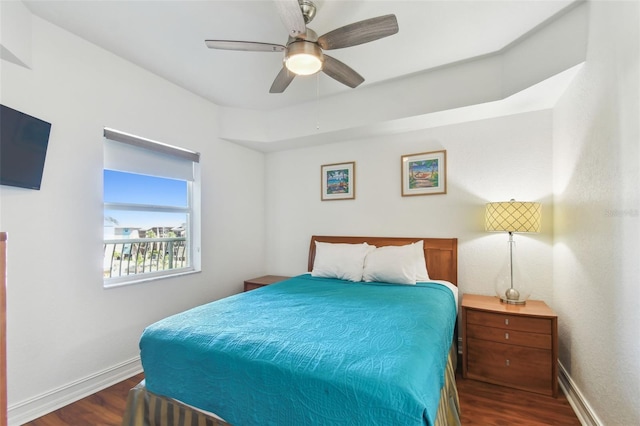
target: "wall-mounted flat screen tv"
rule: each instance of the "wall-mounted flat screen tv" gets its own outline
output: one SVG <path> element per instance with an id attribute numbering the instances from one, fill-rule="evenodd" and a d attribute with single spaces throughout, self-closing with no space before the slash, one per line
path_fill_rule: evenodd
<path id="1" fill-rule="evenodd" d="M 40 190 L 51 126 L 49 123 L 3 105 L 0 105 L 0 184 L 5 185 Z"/>

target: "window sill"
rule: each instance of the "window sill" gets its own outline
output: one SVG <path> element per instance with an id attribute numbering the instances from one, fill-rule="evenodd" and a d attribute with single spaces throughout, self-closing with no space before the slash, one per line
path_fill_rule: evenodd
<path id="1" fill-rule="evenodd" d="M 179 277 L 200 273 L 202 270 L 196 270 L 192 268 L 190 269 L 185 269 L 179 272 L 172 273 L 168 274 L 162 274 L 150 276 L 131 278 L 125 279 L 118 278 L 103 281 L 103 288 L 107 289 L 111 289 L 120 287 L 140 284 L 160 280 Z"/>

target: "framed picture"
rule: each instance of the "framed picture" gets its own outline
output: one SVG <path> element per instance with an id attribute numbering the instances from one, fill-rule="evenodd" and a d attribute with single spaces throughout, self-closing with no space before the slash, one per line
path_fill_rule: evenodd
<path id="1" fill-rule="evenodd" d="M 446 193 L 446 150 L 405 155 L 401 157 L 402 177 L 402 196 L 432 195 Z"/>
<path id="2" fill-rule="evenodd" d="M 321 201 L 335 200 L 355 199 L 355 162 L 348 162 L 344 163 L 329 164 L 321 166 Z"/>

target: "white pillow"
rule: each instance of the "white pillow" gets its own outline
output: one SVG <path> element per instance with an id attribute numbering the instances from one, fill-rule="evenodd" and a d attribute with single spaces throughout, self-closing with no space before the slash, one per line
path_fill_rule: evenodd
<path id="1" fill-rule="evenodd" d="M 386 246 L 377 248 L 368 254 L 365 260 L 363 276 L 363 280 L 367 282 L 382 282 L 400 284 L 416 284 L 416 250 L 413 244 L 402 246 Z"/>
<path id="2" fill-rule="evenodd" d="M 425 241 L 421 240 L 412 244 L 416 252 L 415 254 L 416 258 L 416 282 L 423 282 L 430 281 L 426 265 L 424 253 L 424 242 Z"/>
<path id="3" fill-rule="evenodd" d="M 315 277 L 333 278 L 357 282 L 362 281 L 362 277 L 365 258 L 368 252 L 376 248 L 366 243 L 358 244 L 334 243 L 327 243 L 315 241 L 316 249 L 314 263 L 311 275 Z"/>

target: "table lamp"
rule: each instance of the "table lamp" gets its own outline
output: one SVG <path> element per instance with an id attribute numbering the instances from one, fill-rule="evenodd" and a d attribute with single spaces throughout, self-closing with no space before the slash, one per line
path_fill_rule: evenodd
<path id="1" fill-rule="evenodd" d="M 534 202 L 519 202 L 512 199 L 510 201 L 487 203 L 485 211 L 485 230 L 495 232 L 509 232 L 509 256 L 507 270 L 503 277 L 496 282 L 496 294 L 503 302 L 511 304 L 525 304 L 530 292 L 524 280 L 518 274 L 514 274 L 514 250 L 515 244 L 512 233 L 519 232 L 540 232 L 541 224 L 541 204 Z"/>

